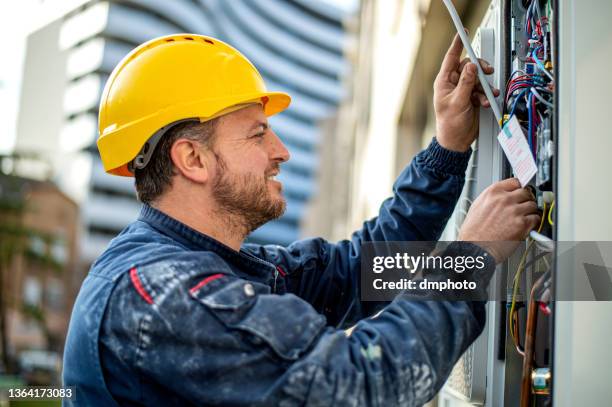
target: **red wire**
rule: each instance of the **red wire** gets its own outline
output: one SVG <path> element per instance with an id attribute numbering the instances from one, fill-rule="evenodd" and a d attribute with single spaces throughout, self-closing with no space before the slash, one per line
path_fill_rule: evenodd
<path id="1" fill-rule="evenodd" d="M 531 20 L 529 19 L 527 23 L 527 33 L 529 34 L 531 31 Z"/>
<path id="2" fill-rule="evenodd" d="M 550 309 L 547 305 L 547 304 L 543 302 L 539 302 L 539 307 L 542 312 L 546 315 L 550 315 L 551 314 L 551 310 Z"/>
<path id="3" fill-rule="evenodd" d="M 508 102 L 511 96 L 518 90 L 531 87 L 531 83 L 519 83 L 521 84 L 517 84 L 511 85 L 506 94 L 506 102 Z"/>

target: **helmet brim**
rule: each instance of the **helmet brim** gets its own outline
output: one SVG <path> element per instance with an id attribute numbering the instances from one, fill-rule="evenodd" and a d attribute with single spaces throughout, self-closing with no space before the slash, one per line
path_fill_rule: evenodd
<path id="1" fill-rule="evenodd" d="M 128 125 L 117 128 L 102 135 L 98 140 L 99 151 L 123 151 L 122 155 L 117 154 L 113 157 L 105 157 L 105 171 L 114 175 L 130 177 L 134 175 L 128 168 L 128 163 L 138 155 L 140 149 L 138 145 L 143 145 L 157 130 L 171 123 L 189 118 L 198 118 L 202 121 L 210 120 L 229 107 L 254 101 L 261 101 L 264 108 L 264 115 L 269 116 L 279 113 L 288 108 L 291 102 L 291 97 L 283 92 L 260 92 L 250 94 L 234 95 L 214 100 L 207 99 L 177 106 L 172 106 L 140 120 L 132 122 Z M 126 142 L 127 139 L 120 134 L 127 131 L 133 134 L 139 134 L 142 139 L 137 142 Z"/>

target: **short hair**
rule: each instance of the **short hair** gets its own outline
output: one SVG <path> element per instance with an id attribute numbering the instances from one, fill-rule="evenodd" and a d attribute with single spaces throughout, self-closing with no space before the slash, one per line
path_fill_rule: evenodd
<path id="1" fill-rule="evenodd" d="M 170 153 L 173 143 L 179 139 L 187 139 L 199 142 L 212 149 L 215 133 L 219 117 L 205 122 L 190 121 L 180 123 L 173 127 L 165 134 L 161 138 L 154 150 L 148 163 L 143 169 L 135 169 L 134 173 L 135 177 L 135 185 L 138 199 L 145 204 L 150 204 L 156 201 L 168 188 L 172 183 L 172 178 L 176 173 L 176 169 L 172 161 Z"/>

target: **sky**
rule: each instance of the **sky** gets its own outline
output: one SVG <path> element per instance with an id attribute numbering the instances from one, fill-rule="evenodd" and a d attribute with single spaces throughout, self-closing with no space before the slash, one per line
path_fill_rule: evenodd
<path id="1" fill-rule="evenodd" d="M 0 0 L 0 38 L 11 38 L 11 41 L 3 41 L 0 47 L 2 55 L 2 63 L 0 63 L 0 154 L 9 152 L 14 144 L 14 140 L 20 83 L 25 44 L 25 36 L 31 26 L 32 20 L 32 9 L 42 2 L 39 0 Z"/>

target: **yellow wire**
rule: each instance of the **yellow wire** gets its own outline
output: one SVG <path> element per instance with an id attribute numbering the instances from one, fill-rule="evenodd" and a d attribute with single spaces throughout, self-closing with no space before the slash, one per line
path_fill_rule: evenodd
<path id="1" fill-rule="evenodd" d="M 552 220 L 552 215 L 553 209 L 555 205 L 555 201 L 553 201 L 549 210 L 548 217 L 548 221 L 551 226 L 555 225 L 554 224 L 554 222 Z"/>
<path id="2" fill-rule="evenodd" d="M 514 324 L 512 323 L 512 319 L 515 311 L 516 301 L 516 296 L 518 292 L 520 277 L 524 269 L 525 264 L 527 256 L 531 248 L 535 241 L 531 239 L 530 240 L 528 245 L 520 260 L 513 282 L 513 289 L 511 305 L 509 316 L 509 327 L 510 333 L 516 345 L 516 341 L 514 329 Z M 544 220 L 546 217 L 546 204 L 544 201 L 543 206 L 543 211 L 540 224 L 537 230 L 539 234 L 543 228 Z M 553 224 L 551 216 L 554 207 L 555 201 L 553 201 L 548 211 L 548 221 L 552 226 Z"/>
<path id="3" fill-rule="evenodd" d="M 529 244 L 521 258 L 513 283 L 513 291 L 509 322 L 510 324 L 510 332 L 514 338 L 514 331 L 512 322 L 512 318 L 515 307 L 516 301 L 516 296 L 518 289 L 518 282 L 520 278 L 520 274 L 522 273 L 523 265 L 526 259 L 526 257 L 534 241 L 531 239 Z M 543 202 L 543 212 L 540 224 L 537 230 L 539 234 L 543 228 L 544 220 L 546 217 L 546 202 Z"/>
<path id="4" fill-rule="evenodd" d="M 540 233 L 543 227 L 545 216 L 546 218 L 546 202 L 543 202 L 543 210 L 540 224 L 537 230 L 538 233 Z"/>
<path id="5" fill-rule="evenodd" d="M 534 242 L 535 241 L 530 239 L 530 241 L 525 251 L 522 256 L 518 266 L 516 274 L 514 278 L 513 285 L 513 290 L 511 306 L 510 310 L 509 327 L 511 335 L 514 339 L 515 333 L 514 335 L 514 330 L 512 324 L 512 315 L 513 315 L 516 303 L 516 297 L 518 290 L 518 282 L 522 273 L 527 256 Z"/>

